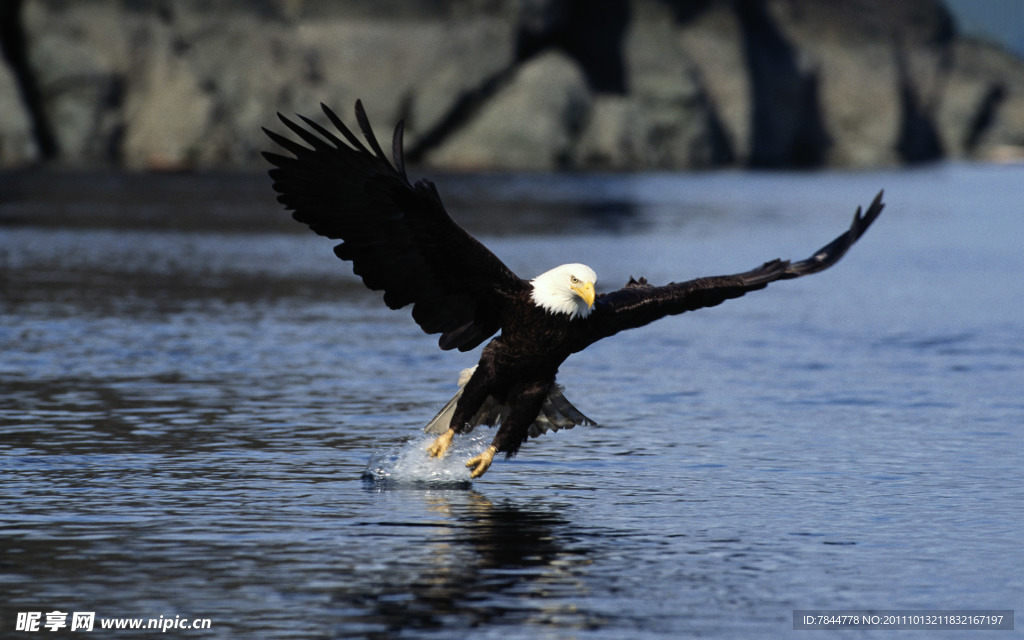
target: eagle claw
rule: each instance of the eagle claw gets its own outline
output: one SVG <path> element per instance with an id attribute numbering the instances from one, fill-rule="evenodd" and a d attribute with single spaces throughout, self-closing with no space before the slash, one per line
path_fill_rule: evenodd
<path id="1" fill-rule="evenodd" d="M 437 437 L 435 440 L 426 450 L 431 457 L 438 458 L 442 458 L 450 446 L 456 431 L 449 429 L 444 433 Z"/>
<path id="2" fill-rule="evenodd" d="M 482 453 L 472 458 L 466 463 L 466 467 L 472 469 L 471 478 L 475 479 L 481 477 L 488 470 L 492 463 L 494 456 L 497 452 L 497 448 L 491 445 Z"/>

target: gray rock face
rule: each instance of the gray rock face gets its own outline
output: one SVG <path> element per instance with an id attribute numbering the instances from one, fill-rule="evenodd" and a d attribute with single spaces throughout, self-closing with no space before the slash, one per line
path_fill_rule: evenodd
<path id="1" fill-rule="evenodd" d="M 275 112 L 317 115 L 322 101 L 348 118 L 353 101 L 361 97 L 382 139 L 404 117 L 409 160 L 443 168 L 502 170 L 697 168 L 721 166 L 882 166 L 944 158 L 1012 159 L 1024 156 L 1024 62 L 992 46 L 960 39 L 939 0 L 817 2 L 812 0 L 609 0 L 598 6 L 583 0 L 446 0 L 428 3 L 352 0 L 323 3 L 284 0 L 244 3 L 25 0 L 5 5 L 5 22 L 24 28 L 24 50 L 42 106 L 31 105 L 14 65 L 12 29 L 1 27 L 8 65 L 0 67 L 0 167 L 36 162 L 50 154 L 39 122 L 52 129 L 60 162 L 73 166 L 111 164 L 136 169 L 261 167 L 258 151 L 269 146 L 259 127 L 275 125 Z"/>
<path id="2" fill-rule="evenodd" d="M 730 162 L 732 151 L 709 95 L 691 58 L 681 42 L 681 34 L 668 7 L 652 4 L 637 6 L 623 40 L 622 53 L 627 84 L 625 95 L 596 95 L 585 129 L 575 151 L 575 166 L 603 169 L 632 169 L 638 167 L 664 169 L 707 167 Z"/>
<path id="3" fill-rule="evenodd" d="M 23 109 L 9 107 L 19 96 L 19 88 L 14 74 L 5 67 L 0 66 L 0 96 L 4 96 L 4 104 L 6 108 L 0 109 L 0 167 L 8 167 L 38 160 L 38 149 L 34 138 L 29 114 Z"/>
<path id="4" fill-rule="evenodd" d="M 582 124 L 590 110 L 592 97 L 580 68 L 564 54 L 550 51 L 521 65 L 506 85 L 492 96 L 466 123 L 435 150 L 427 155 L 426 160 L 432 165 L 462 169 L 548 170 L 568 166 L 575 141 Z"/>

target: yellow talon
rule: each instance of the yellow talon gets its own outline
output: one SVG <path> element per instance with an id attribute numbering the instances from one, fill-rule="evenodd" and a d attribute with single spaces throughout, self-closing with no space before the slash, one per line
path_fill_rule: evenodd
<path id="1" fill-rule="evenodd" d="M 497 448 L 492 444 L 482 453 L 472 458 L 466 463 L 466 467 L 472 469 L 471 478 L 475 479 L 481 477 L 489 468 L 492 463 L 494 456 L 497 452 Z"/>
<path id="2" fill-rule="evenodd" d="M 428 454 L 433 457 L 438 458 L 443 457 L 451 444 L 455 433 L 454 429 L 449 428 L 446 432 L 437 437 L 435 440 L 427 449 Z"/>

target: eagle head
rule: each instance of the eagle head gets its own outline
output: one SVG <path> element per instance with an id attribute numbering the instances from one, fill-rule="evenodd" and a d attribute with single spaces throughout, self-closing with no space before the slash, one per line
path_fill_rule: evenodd
<path id="1" fill-rule="evenodd" d="M 534 303 L 551 313 L 569 315 L 571 319 L 588 317 L 595 299 L 594 285 L 596 281 L 596 274 L 590 267 L 580 264 L 565 264 L 550 270 L 534 278 L 531 282 L 532 288 L 531 297 Z"/>

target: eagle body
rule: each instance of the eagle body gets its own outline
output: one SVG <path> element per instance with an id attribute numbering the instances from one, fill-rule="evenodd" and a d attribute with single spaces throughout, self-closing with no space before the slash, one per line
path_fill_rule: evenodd
<path id="1" fill-rule="evenodd" d="M 596 294 L 597 276 L 589 266 L 575 263 L 561 265 L 525 281 L 449 217 L 434 184 L 424 179 L 412 184 L 406 174 L 402 146 L 403 124 L 399 123 L 392 138 L 392 160 L 388 159 L 374 134 L 360 102 L 354 110 L 365 144 L 324 104 L 322 110 L 335 131 L 301 115 L 302 125 L 278 115 L 301 143 L 264 128 L 264 132 L 291 155 L 264 151 L 279 201 L 317 234 L 343 241 L 335 247 L 336 256 L 353 264 L 353 270 L 369 289 L 382 291 L 385 304 L 393 310 L 411 306 L 413 318 L 427 334 L 438 334 L 441 349 L 472 350 L 491 338 L 483 348 L 477 365 L 460 375 L 460 389 L 425 428 L 438 436 L 427 452 L 436 457 L 444 456 L 454 437 L 482 424 L 499 427 L 488 449 L 467 462 L 475 479 L 486 472 L 497 452 L 512 457 L 529 437 L 592 422 L 565 398 L 555 378 L 564 360 L 597 341 L 665 317 L 712 306 L 763 288 L 774 281 L 792 279 L 827 269 L 838 261 L 882 212 L 881 191 L 865 212 L 857 208 L 850 228 L 808 258 L 800 261 L 772 260 L 746 272 L 655 286 L 632 278 L 622 289 Z"/>
<path id="2" fill-rule="evenodd" d="M 572 353 L 572 325 L 581 321 L 553 315 L 528 303 L 522 314 L 517 314 L 500 336 L 494 338 L 483 348 L 476 370 L 465 386 L 452 423 L 458 433 L 467 432 L 479 423 L 472 420 L 483 403 L 490 397 L 502 404 L 515 408 L 521 406 L 521 412 L 513 413 L 506 418 L 499 429 L 499 442 L 494 443 L 498 450 L 513 456 L 525 440 L 542 403 L 555 383 L 559 367 Z"/>
<path id="3" fill-rule="evenodd" d="M 502 331 L 482 349 L 478 364 L 462 389 L 449 424 L 442 425 L 453 428 L 456 433 L 466 433 L 486 421 L 476 417 L 486 403 L 508 408 L 502 413 L 500 427 L 492 445 L 511 458 L 528 438 L 542 406 L 553 390 L 559 367 L 573 353 L 582 349 L 577 339 L 580 335 L 579 325 L 587 321 L 566 312 L 549 311 L 535 303 L 535 291 L 531 288 L 511 297 L 502 316 Z M 541 433 L 548 429 L 538 427 Z"/>

